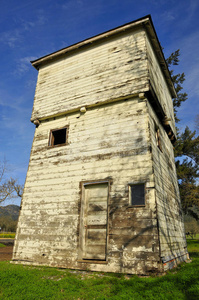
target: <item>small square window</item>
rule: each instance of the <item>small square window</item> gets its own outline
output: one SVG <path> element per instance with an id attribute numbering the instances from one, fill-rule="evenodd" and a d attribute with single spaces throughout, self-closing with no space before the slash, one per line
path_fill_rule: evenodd
<path id="1" fill-rule="evenodd" d="M 145 204 L 145 184 L 143 183 L 139 184 L 131 185 L 129 186 L 130 198 L 130 205 L 137 206 L 144 206 Z"/>
<path id="2" fill-rule="evenodd" d="M 66 127 L 64 128 L 52 130 L 51 131 L 50 133 L 49 146 L 55 146 L 62 145 L 66 144 L 67 140 L 67 134 L 68 128 Z"/>
<path id="3" fill-rule="evenodd" d="M 155 124 L 155 133 L 156 137 L 155 135 L 157 147 L 159 148 L 162 153 L 162 145 L 161 140 L 160 131 L 159 127 Z"/>

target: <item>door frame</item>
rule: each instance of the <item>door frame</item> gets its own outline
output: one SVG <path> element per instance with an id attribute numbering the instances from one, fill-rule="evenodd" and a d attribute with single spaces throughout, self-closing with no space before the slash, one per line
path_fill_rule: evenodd
<path id="1" fill-rule="evenodd" d="M 100 180 L 81 181 L 80 184 L 80 202 L 79 219 L 78 234 L 79 232 L 78 249 L 78 262 L 83 262 L 102 263 L 102 264 L 107 262 L 108 256 L 107 257 L 109 230 L 109 210 L 110 204 L 109 206 L 110 193 L 110 189 L 112 182 L 110 179 L 102 179 Z M 106 245 L 106 259 L 104 260 L 83 259 L 83 250 L 85 234 L 82 229 L 83 228 L 84 216 L 85 195 L 85 186 L 91 185 L 102 184 L 105 183 L 108 185 L 107 205 L 107 216 Z"/>

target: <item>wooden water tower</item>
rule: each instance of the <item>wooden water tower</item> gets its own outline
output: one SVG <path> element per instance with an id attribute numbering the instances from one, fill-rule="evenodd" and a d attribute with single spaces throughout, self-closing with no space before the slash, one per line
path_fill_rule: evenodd
<path id="1" fill-rule="evenodd" d="M 36 124 L 35 133 L 24 191 L 12 262 L 35 265 L 43 265 L 108 272 L 122 272 L 134 274 L 148 274 L 152 272 L 161 272 L 188 258 L 180 199 L 173 152 L 173 144 L 176 138 L 176 133 L 172 100 L 176 95 L 170 75 L 150 15 L 93 37 L 33 61 L 32 65 L 38 70 L 38 78 L 31 121 Z"/>

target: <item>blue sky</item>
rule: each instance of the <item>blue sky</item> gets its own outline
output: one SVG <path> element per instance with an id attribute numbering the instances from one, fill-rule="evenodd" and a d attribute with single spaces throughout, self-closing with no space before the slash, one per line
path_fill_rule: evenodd
<path id="1" fill-rule="evenodd" d="M 30 61 L 95 35 L 145 16 L 151 14 L 156 31 L 166 57 L 179 48 L 181 52 L 180 64 L 174 72 L 185 72 L 186 78 L 184 85 L 184 91 L 188 93 L 189 99 L 180 107 L 178 116 L 182 121 L 177 125 L 182 129 L 187 125 L 194 130 L 194 121 L 196 114 L 199 114 L 199 27 L 198 23 L 199 9 L 199 0 L 141 0 L 137 1 L 133 0 L 53 0 L 0 0 L 0 58 L 1 62 L 0 83 L 0 161 L 6 158 L 9 171 L 7 175 L 17 178 L 20 184 L 24 183 L 26 175 L 35 126 L 30 121 L 37 77 L 37 71 L 31 66 Z M 14 204 L 20 204 L 19 200 L 15 200 Z"/>

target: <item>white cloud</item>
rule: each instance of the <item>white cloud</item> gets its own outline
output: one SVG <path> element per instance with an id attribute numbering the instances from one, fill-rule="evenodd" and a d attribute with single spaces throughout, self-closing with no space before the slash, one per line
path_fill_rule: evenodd
<path id="1" fill-rule="evenodd" d="M 62 5 L 62 8 L 68 10 L 69 10 L 75 6 L 76 7 L 82 7 L 84 4 L 82 0 L 71 0 L 69 1 L 68 1 Z"/>
<path id="2" fill-rule="evenodd" d="M 22 36 L 19 30 L 17 29 L 16 29 L 12 31 L 7 31 L 2 33 L 0 37 L 0 41 L 2 44 L 6 44 L 7 45 L 11 48 L 14 48 L 15 47 L 17 43 L 21 42 L 22 38 Z"/>
<path id="3" fill-rule="evenodd" d="M 103 1 L 74 0 L 70 0 L 66 2 L 61 6 L 64 11 L 66 11 L 66 17 L 69 24 L 70 22 L 70 26 L 72 29 L 72 26 L 79 24 L 85 21 L 86 20 L 94 18 L 94 16 L 99 16 L 102 12 L 106 11 L 104 7 Z M 111 1 L 106 3 L 106 10 L 110 9 L 110 6 L 114 6 L 114 5 L 113 1 Z"/>
<path id="4" fill-rule="evenodd" d="M 34 27 L 38 27 L 44 25 L 48 20 L 46 14 L 45 16 L 45 11 L 44 11 L 40 9 L 40 10 L 37 11 L 37 14 L 33 20 L 33 17 L 31 21 L 21 20 L 21 24 L 22 30 L 24 29 L 26 31 L 31 31 Z"/>
<path id="5" fill-rule="evenodd" d="M 189 95 L 192 96 L 196 95 L 195 96 L 199 97 L 199 87 L 198 83 L 199 73 L 199 58 L 198 54 L 199 48 L 199 31 L 196 31 L 191 34 L 190 35 L 185 37 L 179 41 L 179 45 L 181 50 L 181 57 L 180 57 L 182 65 L 182 68 L 185 73 L 186 77 L 186 80 L 184 84 L 185 88 L 189 91 Z"/>
<path id="6" fill-rule="evenodd" d="M 26 56 L 28 57 L 24 57 L 17 60 L 16 64 L 16 68 L 14 72 L 13 73 L 18 76 L 21 75 L 22 75 L 26 72 L 30 70 L 31 67 L 32 69 L 30 61 L 32 61 L 38 58 L 34 56 Z"/>
<path id="7" fill-rule="evenodd" d="M 181 1 L 167 0 L 166 2 L 162 1 L 162 3 L 159 3 L 159 7 L 162 4 L 162 10 L 160 10 L 160 14 L 158 20 L 159 24 L 161 24 L 161 25 L 166 32 L 166 30 L 171 33 L 170 34 L 175 32 L 179 34 L 179 32 L 183 32 L 183 30 L 186 30 L 191 24 L 193 20 L 197 15 L 198 10 L 199 6 L 199 1 L 197 0 Z"/>
<path id="8" fill-rule="evenodd" d="M 3 107 L 16 110 L 16 111 L 20 111 L 21 107 L 21 106 L 25 101 L 24 97 L 23 96 L 19 96 L 11 94 L 7 88 L 7 90 L 1 89 L 0 90 L 0 105 Z M 2 110 L 1 113 L 2 115 Z"/>
<path id="9" fill-rule="evenodd" d="M 183 84 L 183 91 L 188 94 L 188 100 L 182 104 L 182 105 L 178 110 L 179 114 L 179 118 L 182 119 L 182 123 L 185 125 L 183 126 L 188 125 L 193 131 L 195 128 L 194 120 L 199 111 L 199 86 L 198 82 L 199 74 L 199 58 L 198 54 L 199 48 L 199 31 L 196 31 L 184 37 L 177 41 L 178 46 L 181 51 L 179 67 L 178 69 L 180 73 L 183 72 L 185 73 L 185 81 Z"/>
<path id="10" fill-rule="evenodd" d="M 199 3 L 198 0 L 189 0 L 189 6 L 187 6 L 187 10 L 189 19 L 192 18 L 195 13 L 197 8 L 199 7 Z"/>
<path id="11" fill-rule="evenodd" d="M 36 27 L 40 27 L 44 25 L 48 20 L 45 14 L 44 10 L 39 9 L 38 11 L 37 9 L 37 14 L 32 17 L 31 20 L 22 17 L 18 18 L 16 16 L 15 23 L 15 28 L 12 30 L 5 30 L 3 26 L 2 27 L 3 30 L 0 36 L 0 42 L 10 47 L 11 48 L 18 46 L 25 40 L 25 34 L 30 33 Z"/>
<path id="12" fill-rule="evenodd" d="M 176 19 L 176 16 L 173 10 L 171 11 L 165 11 L 162 15 L 162 17 L 165 21 L 170 22 Z"/>

